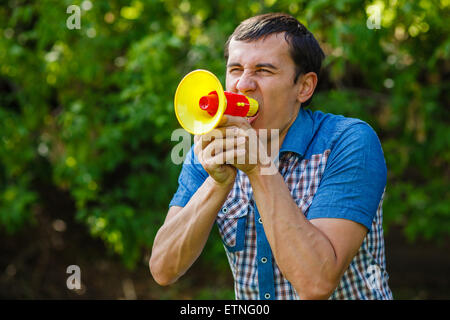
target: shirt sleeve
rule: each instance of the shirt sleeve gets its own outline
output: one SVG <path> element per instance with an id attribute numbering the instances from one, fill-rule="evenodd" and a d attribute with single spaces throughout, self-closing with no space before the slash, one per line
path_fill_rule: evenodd
<path id="1" fill-rule="evenodd" d="M 375 216 L 385 188 L 387 179 L 387 170 L 381 144 L 374 130 L 367 123 L 359 122 L 345 129 L 336 143 L 329 156 L 324 173 L 307 214 L 307 219 L 324 218 L 340 218 L 352 220 L 365 226 L 370 231 L 373 220 Z"/>
<path id="2" fill-rule="evenodd" d="M 193 145 L 187 155 L 182 167 L 178 180 L 178 188 L 169 204 L 169 207 L 174 206 L 179 206 L 184 207 L 198 189 L 201 186 L 208 176 L 208 173 L 204 169 L 198 160 L 193 151 Z"/>

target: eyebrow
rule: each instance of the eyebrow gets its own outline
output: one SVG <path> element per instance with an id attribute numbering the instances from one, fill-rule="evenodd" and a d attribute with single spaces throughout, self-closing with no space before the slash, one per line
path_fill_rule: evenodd
<path id="1" fill-rule="evenodd" d="M 276 70 L 278 70 L 278 68 L 270 63 L 260 63 L 255 66 L 257 68 L 270 68 Z M 227 65 L 227 68 L 236 67 L 241 67 L 243 66 L 239 63 L 235 62 L 236 63 L 231 63 Z"/>
<path id="2" fill-rule="evenodd" d="M 256 68 L 270 68 L 275 70 L 279 69 L 273 65 L 269 63 L 260 63 L 262 64 L 258 64 L 257 63 Z"/>

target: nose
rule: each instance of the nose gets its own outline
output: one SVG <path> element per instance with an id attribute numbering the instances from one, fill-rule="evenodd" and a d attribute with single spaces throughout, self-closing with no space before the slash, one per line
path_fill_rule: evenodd
<path id="1" fill-rule="evenodd" d="M 238 91 L 245 95 L 256 90 L 256 82 L 249 73 L 250 72 L 244 71 L 237 81 L 235 86 Z"/>

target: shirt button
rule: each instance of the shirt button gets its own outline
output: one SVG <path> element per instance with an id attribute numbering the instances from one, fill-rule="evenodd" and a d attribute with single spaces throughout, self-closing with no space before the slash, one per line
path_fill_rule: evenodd
<path id="1" fill-rule="evenodd" d="M 266 257 L 262 257 L 261 260 L 262 263 L 266 263 L 267 262 L 267 258 Z"/>
<path id="2" fill-rule="evenodd" d="M 269 293 L 265 293 L 264 297 L 266 298 L 264 299 L 270 299 L 271 295 Z"/>
<path id="3" fill-rule="evenodd" d="M 258 220 L 259 223 L 262 224 L 262 219 L 261 216 Z"/>
<path id="4" fill-rule="evenodd" d="M 225 206 L 223 209 L 222 207 L 222 211 L 225 215 L 226 214 L 228 210 L 227 209 Z"/>

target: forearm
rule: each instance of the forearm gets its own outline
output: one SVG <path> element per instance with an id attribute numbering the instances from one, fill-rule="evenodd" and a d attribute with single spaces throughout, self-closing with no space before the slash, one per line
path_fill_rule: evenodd
<path id="1" fill-rule="evenodd" d="M 302 298 L 319 298 L 331 290 L 330 284 L 334 282 L 336 266 L 336 258 L 333 247 L 328 239 L 322 232 L 309 222 L 294 201 L 288 188 L 282 176 L 278 173 L 274 175 L 260 175 L 256 171 L 249 176 L 258 210 L 261 216 L 265 232 L 278 266 L 283 274 L 291 283 Z"/>
<path id="2" fill-rule="evenodd" d="M 169 284 L 174 282 L 186 272 L 199 256 L 205 245 L 210 233 L 218 212 L 223 204 L 232 186 L 223 187 L 218 185 L 211 177 L 208 177 L 203 184 L 192 197 L 185 207 L 173 216 L 167 218 L 155 237 L 150 264 L 151 271 L 157 281 L 161 284 Z"/>

